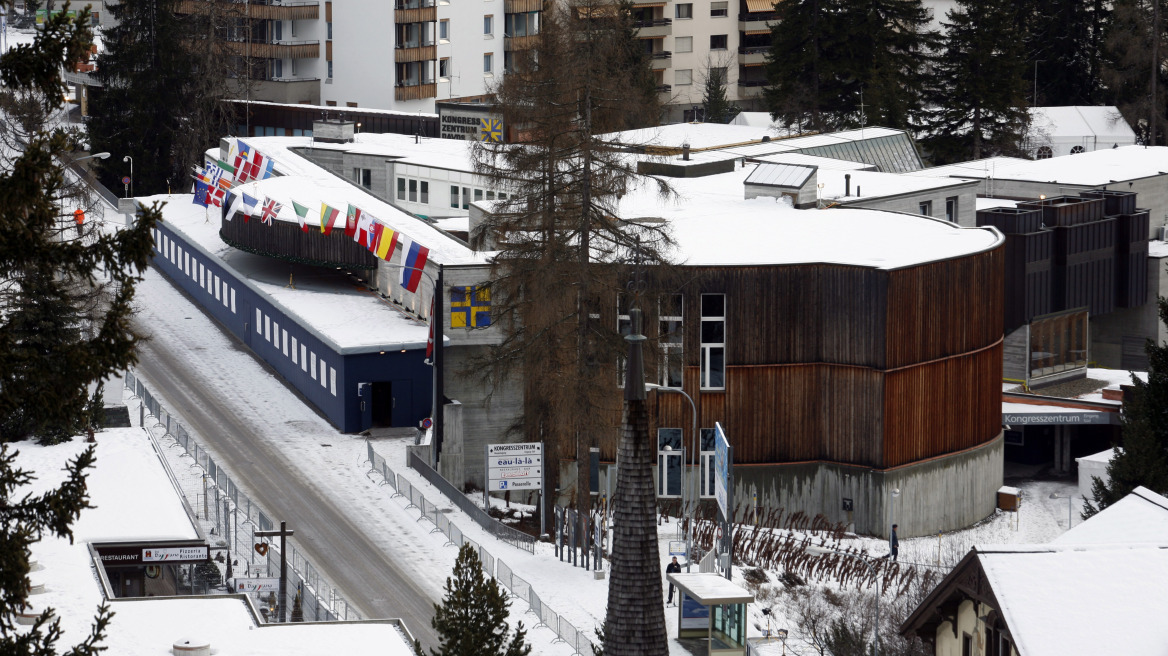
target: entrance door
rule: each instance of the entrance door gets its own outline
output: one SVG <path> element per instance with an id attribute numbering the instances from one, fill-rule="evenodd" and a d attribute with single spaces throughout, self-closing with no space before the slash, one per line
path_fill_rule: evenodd
<path id="1" fill-rule="evenodd" d="M 407 379 L 402 380 L 396 380 L 392 382 L 393 387 L 392 426 L 412 426 L 416 424 L 417 418 L 414 417 L 413 408 L 412 382 Z"/>
<path id="2" fill-rule="evenodd" d="M 372 427 L 389 427 L 394 425 L 393 418 L 394 407 L 393 386 L 390 381 L 373 382 L 371 386 L 372 391 L 370 404 L 371 422 Z"/>
<path id="3" fill-rule="evenodd" d="M 358 394 L 360 413 L 359 431 L 362 431 L 371 428 L 373 424 L 372 414 L 373 410 L 372 395 L 372 384 L 364 382 L 358 384 Z"/>

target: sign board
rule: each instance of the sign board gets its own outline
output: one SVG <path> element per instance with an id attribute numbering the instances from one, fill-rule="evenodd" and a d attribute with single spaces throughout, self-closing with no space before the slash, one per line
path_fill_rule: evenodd
<path id="1" fill-rule="evenodd" d="M 1120 421 L 1119 413 L 1103 411 L 1093 412 L 1082 412 L 1030 413 L 1003 413 L 1003 423 L 1010 426 L 1019 425 L 1119 425 Z"/>
<path id="2" fill-rule="evenodd" d="M 696 600 L 681 592 L 680 599 L 681 610 L 680 629 L 694 629 L 707 630 L 709 627 L 709 619 L 710 607 L 703 605 Z"/>
<path id="3" fill-rule="evenodd" d="M 232 592 L 241 593 L 257 592 L 262 593 L 279 591 L 279 578 L 275 577 L 269 578 L 236 578 L 232 579 Z"/>
<path id="4" fill-rule="evenodd" d="M 142 552 L 142 562 L 181 561 L 206 561 L 209 557 L 209 551 L 207 546 L 195 546 L 193 547 L 155 548 L 145 548 Z"/>
<path id="5" fill-rule="evenodd" d="M 172 542 L 155 544 L 134 543 L 112 544 L 95 544 L 94 548 L 103 564 L 109 566 L 137 565 L 162 563 L 173 564 L 192 564 L 209 560 L 209 548 L 206 544 L 190 543 L 185 544 Z"/>
<path id="6" fill-rule="evenodd" d="M 129 184 L 130 182 L 130 178 L 127 176 L 123 176 L 122 181 L 123 184 Z"/>
<path id="7" fill-rule="evenodd" d="M 484 105 L 472 105 L 452 103 L 437 103 L 439 117 L 439 136 L 444 139 L 479 141 L 499 143 L 504 142 L 503 115 L 491 111 L 491 107 Z"/>
<path id="8" fill-rule="evenodd" d="M 715 460 L 714 464 L 715 474 L 715 497 L 724 520 L 730 520 L 729 493 L 731 482 L 732 450 L 720 423 L 715 423 Z"/>
<path id="9" fill-rule="evenodd" d="M 687 553 L 686 548 L 686 543 L 683 541 L 669 541 L 669 556 L 686 556 Z"/>
<path id="10" fill-rule="evenodd" d="M 488 492 L 516 490 L 542 490 L 543 470 L 542 455 L 543 445 L 539 443 L 516 443 L 514 444 L 497 444 L 487 445 L 486 454 L 487 483 L 486 488 Z"/>

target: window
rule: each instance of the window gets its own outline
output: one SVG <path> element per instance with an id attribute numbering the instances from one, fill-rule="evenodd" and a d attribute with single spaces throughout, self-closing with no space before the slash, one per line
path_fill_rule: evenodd
<path id="1" fill-rule="evenodd" d="M 720 35 L 710 35 L 710 50 L 726 50 L 728 45 L 728 36 L 724 34 Z"/>
<path id="2" fill-rule="evenodd" d="M 470 199 L 470 190 L 466 187 L 461 187 L 462 201 L 462 209 L 469 209 Z"/>
<path id="3" fill-rule="evenodd" d="M 678 19 L 692 19 L 692 11 L 693 7 L 692 3 L 682 3 L 675 6 L 676 11 L 674 16 Z"/>
<path id="4" fill-rule="evenodd" d="M 483 21 L 484 32 L 483 32 L 485 36 L 493 36 L 493 15 L 485 15 Z"/>
<path id="5" fill-rule="evenodd" d="M 272 74 L 274 78 L 278 78 L 282 77 L 283 67 L 283 60 L 277 59 L 272 61 Z"/>
<path id="6" fill-rule="evenodd" d="M 290 25 L 291 36 L 294 37 L 297 35 L 296 30 L 296 20 L 291 20 L 293 21 L 289 21 Z"/>
<path id="7" fill-rule="evenodd" d="M 919 214 L 926 216 L 932 216 L 932 201 L 924 201 L 919 203 Z"/>
<path id="8" fill-rule="evenodd" d="M 420 181 L 419 185 L 420 187 L 420 202 L 424 204 L 429 204 L 428 181 Z"/>
<path id="9" fill-rule="evenodd" d="M 333 63 L 330 59 L 327 63 L 327 78 L 332 80 L 333 76 Z M 335 105 L 335 101 L 333 101 L 333 105 Z"/>
<path id="10" fill-rule="evenodd" d="M 692 52 L 693 48 L 693 36 L 686 36 L 684 37 L 674 37 L 674 48 L 677 53 L 685 53 Z"/>
<path id="11" fill-rule="evenodd" d="M 325 102 L 326 106 L 330 106 L 333 107 L 337 106 L 337 102 L 334 100 L 326 100 Z"/>
<path id="12" fill-rule="evenodd" d="M 716 429 L 710 428 L 701 428 L 700 433 L 699 462 L 700 470 L 700 496 L 713 498 L 715 491 L 715 449 Z"/>
<path id="13" fill-rule="evenodd" d="M 406 196 L 406 191 L 405 193 L 406 185 L 406 178 L 397 177 L 397 192 L 396 196 L 397 200 L 405 200 Z"/>
<path id="14" fill-rule="evenodd" d="M 475 188 L 474 191 L 474 198 L 475 202 L 483 200 L 483 190 Z"/>
<path id="15" fill-rule="evenodd" d="M 327 36 L 327 40 L 333 40 L 333 22 L 326 22 Z"/>
<path id="16" fill-rule="evenodd" d="M 946 207 L 945 211 L 946 215 L 946 220 L 955 223 L 958 221 L 958 197 L 955 196 L 946 198 Z"/>
<path id="17" fill-rule="evenodd" d="M 283 40 L 283 21 L 277 20 L 273 22 L 273 36 L 276 41 L 280 41 Z"/>
<path id="18" fill-rule="evenodd" d="M 490 75 L 493 71 L 493 53 L 486 53 L 483 57 L 483 70 L 484 74 Z"/>
<path id="19" fill-rule="evenodd" d="M 282 351 L 285 356 L 288 356 L 288 333 L 285 328 L 282 332 Z"/>
<path id="20" fill-rule="evenodd" d="M 972 636 L 965 632 L 962 637 L 962 656 L 973 656 L 973 647 Z"/>
<path id="21" fill-rule="evenodd" d="M 294 335 L 291 339 L 291 356 L 293 364 L 298 364 L 298 340 Z"/>
<path id="22" fill-rule="evenodd" d="M 298 59 L 291 59 L 291 74 L 295 77 L 298 73 Z"/>
<path id="23" fill-rule="evenodd" d="M 1053 153 L 1052 149 L 1048 146 L 1042 146 L 1037 149 L 1036 159 L 1048 159 L 1052 157 Z"/>
<path id="24" fill-rule="evenodd" d="M 683 355 L 684 330 L 683 319 L 683 297 L 679 294 L 671 294 L 659 302 L 659 345 L 661 352 L 658 368 L 659 372 L 658 381 L 661 386 L 682 388 L 683 382 L 682 377 L 684 364 Z"/>
<path id="25" fill-rule="evenodd" d="M 451 184 L 450 189 L 450 208 L 459 208 L 459 187 Z"/>
<path id="26" fill-rule="evenodd" d="M 256 330 L 257 334 L 262 334 L 262 327 L 261 327 L 263 316 L 261 310 L 257 308 L 255 311 L 256 317 Z"/>
<path id="27" fill-rule="evenodd" d="M 539 34 L 538 23 L 539 12 L 526 12 L 522 13 L 516 13 L 506 14 L 505 19 L 505 36 L 512 37 L 520 37 Z"/>
<path id="28" fill-rule="evenodd" d="M 1083 146 L 1078 145 L 1071 148 L 1070 154 L 1079 154 L 1085 152 L 1085 150 Z"/>
<path id="29" fill-rule="evenodd" d="M 682 430 L 678 428 L 658 428 L 658 469 L 657 492 L 658 497 L 677 497 L 681 495 L 682 481 Z"/>
<path id="30" fill-rule="evenodd" d="M 439 22 L 439 38 L 442 40 L 449 40 L 449 19 L 444 19 Z"/>
<path id="31" fill-rule="evenodd" d="M 701 354 L 701 388 L 706 389 L 724 389 L 725 385 L 725 294 L 701 294 L 701 321 L 700 332 Z"/>
<path id="32" fill-rule="evenodd" d="M 409 181 L 409 202 L 417 202 L 417 180 L 411 179 Z"/>
<path id="33" fill-rule="evenodd" d="M 353 181 L 367 189 L 371 189 L 372 182 L 371 179 L 371 169 L 355 167 L 353 170 Z"/>
<path id="34" fill-rule="evenodd" d="M 715 2 L 711 2 L 711 17 L 726 17 L 728 14 L 728 1 L 717 1 Z"/>
<path id="35" fill-rule="evenodd" d="M 439 60 L 439 77 L 444 78 L 449 78 L 450 74 L 450 62 L 449 58 L 443 58 Z"/>

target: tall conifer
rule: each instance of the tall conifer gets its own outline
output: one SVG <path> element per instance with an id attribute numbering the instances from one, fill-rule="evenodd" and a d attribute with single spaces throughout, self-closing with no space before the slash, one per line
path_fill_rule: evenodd
<path id="1" fill-rule="evenodd" d="M 532 648 L 526 644 L 526 634 L 521 621 L 512 635 L 507 622 L 510 604 L 507 594 L 495 579 L 485 577 L 476 550 L 469 544 L 464 544 L 459 551 L 452 577 L 447 578 L 443 603 L 434 605 L 435 611 L 432 626 L 438 632 L 439 649 L 431 649 L 431 656 L 527 656 Z"/>

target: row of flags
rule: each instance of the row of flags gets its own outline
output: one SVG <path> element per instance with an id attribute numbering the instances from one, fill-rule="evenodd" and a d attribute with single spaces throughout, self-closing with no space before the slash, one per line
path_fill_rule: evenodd
<path id="1" fill-rule="evenodd" d="M 232 142 L 227 159 L 205 164 L 203 168 L 194 170 L 196 185 L 193 203 L 207 207 L 211 206 L 222 207 L 229 202 L 226 195 L 237 186 L 246 182 L 266 179 L 272 176 L 274 169 L 274 161 L 243 141 L 238 139 Z M 270 225 L 270 220 L 265 221 Z"/>

